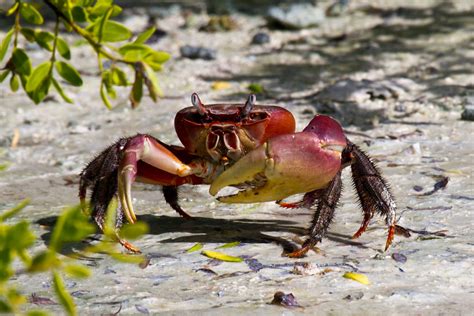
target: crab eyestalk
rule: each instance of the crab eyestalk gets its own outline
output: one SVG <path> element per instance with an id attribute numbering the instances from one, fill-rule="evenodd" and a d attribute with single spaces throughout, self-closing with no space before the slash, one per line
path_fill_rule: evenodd
<path id="1" fill-rule="evenodd" d="M 248 116 L 254 107 L 254 106 L 256 102 L 256 97 L 254 94 L 250 94 L 243 108 L 242 107 L 241 115 L 240 113 L 241 118 L 244 118 Z"/>
<path id="2" fill-rule="evenodd" d="M 193 105 L 193 106 L 201 116 L 207 117 L 209 115 L 208 112 L 208 111 L 200 99 L 197 93 L 193 93 L 191 97 L 191 102 Z"/>

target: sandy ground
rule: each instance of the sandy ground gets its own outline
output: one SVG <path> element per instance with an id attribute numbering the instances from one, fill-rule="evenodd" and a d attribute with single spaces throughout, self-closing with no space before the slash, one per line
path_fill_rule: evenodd
<path id="1" fill-rule="evenodd" d="M 261 83 L 268 92 L 258 97 L 261 102 L 278 104 L 291 110 L 297 119 L 299 129 L 303 128 L 316 112 L 330 113 L 343 122 L 350 138 L 361 146 L 376 160 L 391 186 L 399 207 L 399 224 L 412 230 L 411 237 L 396 236 L 392 249 L 382 253 L 386 232 L 381 218 L 374 219 L 368 231 L 358 240 L 349 240 L 362 219 L 351 185 L 349 172 L 344 172 L 345 190 L 329 234 L 320 246 L 322 252 L 297 260 L 282 257 L 283 244 L 302 238 L 312 216 L 312 210 L 285 210 L 272 203 L 245 205 L 221 205 L 207 194 L 208 187 L 184 186 L 181 190 L 181 205 L 197 220 L 188 222 L 182 219 L 163 201 L 160 188 L 137 184 L 132 195 L 140 218 L 149 224 L 151 232 L 135 243 L 152 260 L 146 269 L 118 263 L 103 255 L 85 261 L 95 274 L 88 280 L 68 280 L 67 285 L 75 298 L 80 314 L 112 313 L 121 308 L 121 314 L 157 313 L 170 314 L 356 314 L 470 314 L 474 306 L 474 278 L 473 271 L 474 239 L 472 235 L 474 195 L 473 172 L 474 161 L 473 122 L 459 120 L 462 108 L 474 94 L 474 20 L 469 0 L 443 5 L 428 1 L 401 8 L 379 1 L 373 11 L 362 10 L 363 2 L 353 1 L 349 12 L 341 17 L 327 19 L 320 27 L 298 31 L 267 30 L 261 17 L 236 15 L 240 28 L 232 32 L 211 34 L 197 31 L 197 27 L 180 29 L 184 21 L 177 12 L 159 20 L 159 25 L 169 35 L 152 46 L 170 52 L 174 57 L 159 75 L 166 97 L 155 105 L 147 98 L 137 110 L 129 109 L 126 91 L 120 91 L 113 110 L 109 111 L 100 103 L 94 56 L 85 46 L 73 49 L 73 61 L 85 75 L 85 85 L 81 89 L 69 88 L 68 92 L 76 101 L 75 105 L 63 104 L 58 97 L 36 107 L 21 93 L 12 94 L 5 85 L 0 86 L 0 163 L 9 163 L 8 169 L 0 173 L 0 210 L 11 206 L 28 196 L 33 202 L 17 217 L 30 220 L 39 238 L 32 251 L 43 249 L 48 239 L 49 223 L 68 205 L 77 204 L 77 175 L 94 154 L 121 136 L 147 132 L 168 143 L 178 144 L 173 125 L 174 112 L 190 104 L 190 94 L 197 91 L 204 102 L 244 101 L 249 83 Z M 242 263 L 216 263 L 197 253 L 183 252 L 199 241 L 209 250 L 230 241 L 242 241 L 241 246 L 225 250 L 229 254 L 248 258 Z M 55 300 L 49 277 L 19 275 L 15 278 L 25 295 L 35 294 Z M 185 44 L 201 45 L 218 50 L 218 58 L 212 62 L 179 58 L 179 47 Z M 302 308 L 288 309 L 268 304 L 277 290 L 294 294 Z M 261 30 L 270 32 L 271 43 L 261 46 L 249 46 L 252 35 Z M 365 285 L 341 277 L 347 270 L 366 274 L 372 283 Z M 147 22 L 141 16 L 129 14 L 124 23 L 140 31 Z M 432 194 L 427 194 L 442 177 L 450 177 L 447 187 Z M 214 81 L 228 81 L 232 87 L 222 90 L 211 90 Z M 30 54 L 38 61 L 47 57 L 42 50 L 31 50 Z M 20 135 L 18 147 L 10 148 L 15 129 Z M 407 257 L 405 264 L 392 259 L 393 253 Z M 52 312 L 60 312 L 60 306 L 42 306 Z M 206 19 L 206 15 L 197 15 L 197 24 Z M 308 268 L 298 268 L 301 263 L 310 263 Z"/>

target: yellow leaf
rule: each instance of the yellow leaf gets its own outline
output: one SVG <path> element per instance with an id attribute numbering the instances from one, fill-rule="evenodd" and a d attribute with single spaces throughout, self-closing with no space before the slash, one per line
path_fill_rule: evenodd
<path id="1" fill-rule="evenodd" d="M 240 241 L 237 241 L 233 242 L 227 243 L 218 247 L 215 248 L 217 249 L 228 248 L 235 247 L 239 245 L 240 245 Z"/>
<path id="2" fill-rule="evenodd" d="M 211 88 L 213 90 L 222 90 L 227 89 L 231 87 L 231 84 L 229 82 L 221 81 L 216 81 L 212 83 Z"/>
<path id="3" fill-rule="evenodd" d="M 197 243 L 190 248 L 186 250 L 186 253 L 191 253 L 199 250 L 203 248 L 203 245 L 201 243 Z"/>
<path id="4" fill-rule="evenodd" d="M 370 282 L 367 276 L 363 274 L 352 272 L 345 272 L 343 276 L 344 278 L 351 279 L 363 284 L 368 285 L 370 284 Z"/>
<path id="5" fill-rule="evenodd" d="M 238 257 L 230 256 L 223 253 L 213 251 L 205 250 L 200 253 L 210 258 L 215 259 L 222 261 L 231 262 L 242 262 L 243 260 L 242 258 Z"/>

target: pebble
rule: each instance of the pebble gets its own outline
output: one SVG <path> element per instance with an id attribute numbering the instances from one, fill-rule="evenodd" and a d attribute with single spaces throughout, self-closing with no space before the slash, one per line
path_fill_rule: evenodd
<path id="1" fill-rule="evenodd" d="M 295 297 L 292 293 L 286 294 L 283 292 L 279 291 L 274 294 L 274 297 L 271 303 L 271 304 L 284 306 L 287 307 L 299 307 L 299 305 Z"/>
<path id="2" fill-rule="evenodd" d="M 350 301 L 358 300 L 362 299 L 364 295 L 364 293 L 362 292 L 356 292 L 352 294 L 347 295 L 342 299 Z"/>
<path id="3" fill-rule="evenodd" d="M 214 60 L 217 56 L 217 54 L 216 50 L 211 49 L 203 47 L 187 45 L 180 47 L 180 52 L 182 57 L 192 59 Z"/>
<path id="4" fill-rule="evenodd" d="M 407 257 L 404 255 L 400 253 L 393 253 L 392 255 L 392 259 L 396 261 L 397 262 L 401 263 L 405 263 L 407 261 Z"/>
<path id="5" fill-rule="evenodd" d="M 263 32 L 258 32 L 260 33 L 255 34 L 252 39 L 251 44 L 256 45 L 260 45 L 271 42 L 270 41 L 270 37 L 267 33 Z"/>
<path id="6" fill-rule="evenodd" d="M 474 105 L 466 105 L 463 112 L 462 111 L 461 118 L 463 120 L 470 121 L 474 121 Z"/>

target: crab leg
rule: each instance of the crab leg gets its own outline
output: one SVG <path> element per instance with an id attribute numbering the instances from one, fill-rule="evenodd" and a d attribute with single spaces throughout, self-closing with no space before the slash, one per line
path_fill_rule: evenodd
<path id="1" fill-rule="evenodd" d="M 376 211 L 385 216 L 385 220 L 389 230 L 385 247 L 386 251 L 392 242 L 395 233 L 396 215 L 396 204 L 388 186 L 375 165 L 365 153 L 354 144 L 348 141 L 348 145 L 343 153 L 343 157 L 349 155 L 353 162 L 351 166 L 353 180 L 364 214 L 364 220 L 359 230 L 355 233 L 353 238 L 359 237 L 365 230 L 371 218 Z"/>
<path id="2" fill-rule="evenodd" d="M 182 177 L 192 174 L 192 169 L 187 165 L 181 162 L 175 155 L 159 142 L 150 136 L 146 135 L 138 135 L 129 141 L 123 150 L 122 160 L 118 170 L 118 197 L 128 221 L 133 224 L 136 220 L 136 218 L 131 198 L 131 185 L 135 180 L 137 173 L 137 162 L 141 160 L 154 167 L 172 174 Z"/>
<path id="3" fill-rule="evenodd" d="M 303 256 L 319 242 L 320 242 L 325 235 L 334 215 L 334 212 L 341 194 L 342 189 L 341 172 L 339 171 L 338 173 L 330 183 L 326 189 L 324 189 L 319 199 L 317 208 L 309 232 L 309 237 L 303 244 L 302 248 L 287 255 L 293 258 L 299 258 Z"/>

